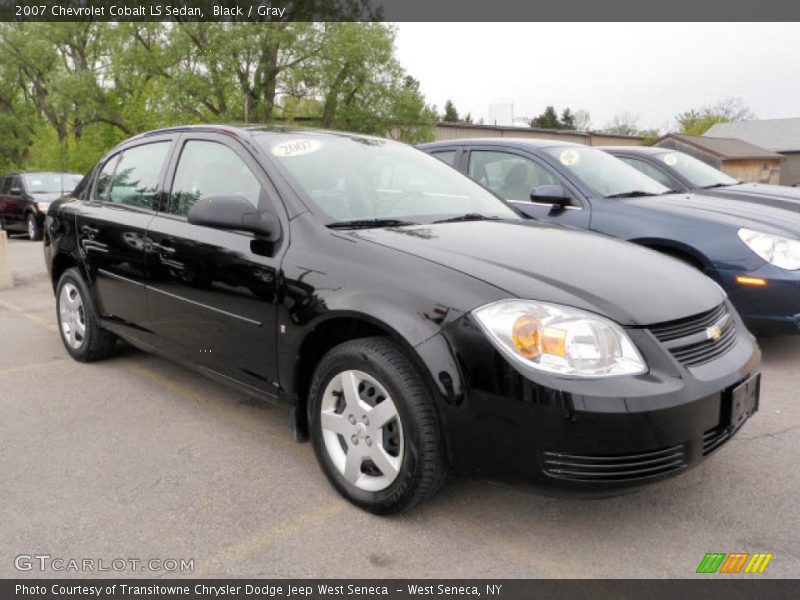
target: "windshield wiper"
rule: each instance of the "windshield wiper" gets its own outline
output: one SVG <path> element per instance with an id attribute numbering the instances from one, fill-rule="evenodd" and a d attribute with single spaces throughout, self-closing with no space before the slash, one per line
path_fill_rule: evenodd
<path id="1" fill-rule="evenodd" d="M 500 220 L 501 217 L 484 215 L 479 213 L 467 213 L 462 215 L 454 217 L 433 221 L 434 224 L 443 223 L 462 222 L 471 221 L 494 220 Z"/>
<path id="2" fill-rule="evenodd" d="M 703 188 L 701 189 L 710 189 L 722 187 L 726 187 L 731 185 L 735 185 L 742 182 L 736 182 L 734 183 L 717 183 L 701 187 Z"/>
<path id="3" fill-rule="evenodd" d="M 363 229 L 370 228 L 393 227 L 417 225 L 418 223 L 396 219 L 375 218 L 377 219 L 360 219 L 345 221 L 335 222 L 327 225 L 328 228 L 335 229 Z"/>
<path id="4" fill-rule="evenodd" d="M 605 198 L 611 199 L 614 198 L 631 198 L 649 196 L 654 196 L 659 194 L 656 194 L 640 190 L 633 190 L 633 191 L 618 193 L 605 196 Z"/>

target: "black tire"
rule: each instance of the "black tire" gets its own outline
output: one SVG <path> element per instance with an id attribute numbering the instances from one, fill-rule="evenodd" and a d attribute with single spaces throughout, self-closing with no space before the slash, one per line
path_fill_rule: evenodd
<path id="1" fill-rule="evenodd" d="M 91 294 L 80 273 L 77 268 L 69 268 L 62 274 L 56 288 L 56 309 L 59 331 L 65 347 L 70 355 L 75 359 L 81 362 L 90 362 L 108 357 L 113 353 L 117 340 L 116 336 L 100 327 Z M 70 344 L 62 322 L 62 293 L 67 285 L 72 286 L 80 296 L 85 332 L 79 346 L 75 347 Z"/>
<path id="2" fill-rule="evenodd" d="M 26 229 L 28 236 L 31 241 L 41 241 L 43 236 L 43 232 L 42 227 L 39 226 L 38 222 L 34 213 L 29 213 L 26 218 Z"/>
<path id="3" fill-rule="evenodd" d="M 446 480 L 447 470 L 442 434 L 431 396 L 413 363 L 400 346 L 386 337 L 369 337 L 346 342 L 329 351 L 321 360 L 314 373 L 309 393 L 308 410 L 312 441 L 316 455 L 324 473 L 338 492 L 356 506 L 375 514 L 386 515 L 403 511 L 434 495 Z M 324 442 L 320 416 L 323 396 L 328 385 L 338 374 L 351 370 L 358 370 L 377 380 L 388 392 L 394 402 L 401 422 L 404 450 L 400 468 L 393 482 L 381 491 L 366 491 L 349 482 L 335 466 Z"/>

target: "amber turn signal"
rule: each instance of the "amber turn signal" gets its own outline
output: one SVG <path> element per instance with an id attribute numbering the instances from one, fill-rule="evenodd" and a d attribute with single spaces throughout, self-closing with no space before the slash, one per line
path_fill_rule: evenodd
<path id="1" fill-rule="evenodd" d="M 766 286 L 767 282 L 765 279 L 758 277 L 752 277 L 737 275 L 735 279 L 737 283 L 744 285 L 755 286 L 761 287 Z"/>

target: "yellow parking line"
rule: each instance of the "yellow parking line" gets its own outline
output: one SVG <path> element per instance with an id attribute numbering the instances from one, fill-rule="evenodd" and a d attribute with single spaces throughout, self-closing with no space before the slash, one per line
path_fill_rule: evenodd
<path id="1" fill-rule="evenodd" d="M 193 574 L 194 577 L 206 577 L 214 566 L 229 565 L 255 556 L 276 542 L 296 537 L 350 507 L 343 500 L 325 508 L 312 510 L 304 513 L 290 522 L 278 524 L 271 528 L 258 534 L 243 542 L 226 548 L 209 559 L 206 567 Z"/>
<path id="2" fill-rule="evenodd" d="M 17 366 L 0 370 L 0 376 L 2 376 L 27 370 L 32 369 L 38 369 L 43 368 L 66 361 L 66 358 L 60 358 L 45 362 Z"/>
<path id="3" fill-rule="evenodd" d="M 43 326 L 52 331 L 58 332 L 58 328 L 57 325 L 35 314 L 29 312 L 23 308 L 2 300 L 0 300 L 0 306 L 15 312 L 29 320 Z"/>

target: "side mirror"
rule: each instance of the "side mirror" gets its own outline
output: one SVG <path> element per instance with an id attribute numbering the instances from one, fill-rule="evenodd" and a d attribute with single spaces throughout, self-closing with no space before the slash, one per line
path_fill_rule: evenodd
<path id="1" fill-rule="evenodd" d="M 279 225 L 276 218 L 272 214 L 260 212 L 246 199 L 240 196 L 213 196 L 199 199 L 190 209 L 188 215 L 188 222 L 195 225 L 221 229 L 247 231 L 264 237 L 270 241 L 277 241 L 279 232 Z"/>
<path id="2" fill-rule="evenodd" d="M 9 190 L 9 195 L 15 196 L 19 196 L 23 193 L 21 188 L 17 187 L 14 187 Z"/>
<path id="3" fill-rule="evenodd" d="M 552 204 L 557 207 L 563 208 L 571 204 L 571 199 L 565 189 L 560 185 L 555 185 L 550 184 L 534 187 L 530 195 L 532 201 Z"/>

